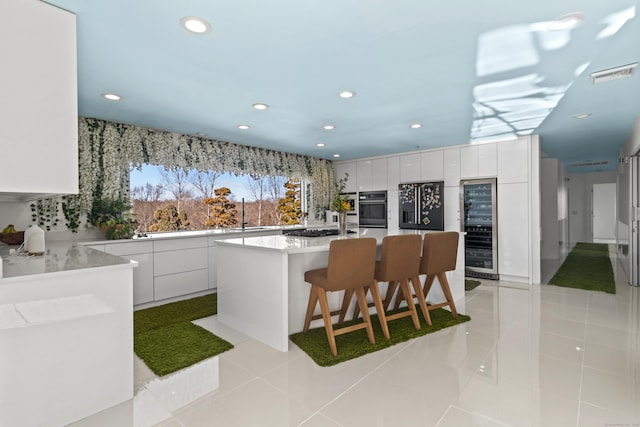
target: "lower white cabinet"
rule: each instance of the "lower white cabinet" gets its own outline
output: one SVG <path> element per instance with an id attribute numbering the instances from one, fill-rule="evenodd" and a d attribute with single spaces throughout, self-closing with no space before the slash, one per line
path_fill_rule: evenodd
<path id="1" fill-rule="evenodd" d="M 105 252 L 138 262 L 138 266 L 133 269 L 133 303 L 136 305 L 154 301 L 154 286 L 153 267 L 154 263 L 153 254 L 153 243 L 150 241 L 137 242 L 131 241 L 129 242 L 120 242 L 111 244 L 99 245 L 102 247 L 91 246 L 97 249 L 105 251 Z"/>
<path id="2" fill-rule="evenodd" d="M 154 277 L 155 301 L 181 296 L 209 289 L 208 288 L 208 269 L 199 269 L 201 270 L 188 271 L 160 276 Z"/>

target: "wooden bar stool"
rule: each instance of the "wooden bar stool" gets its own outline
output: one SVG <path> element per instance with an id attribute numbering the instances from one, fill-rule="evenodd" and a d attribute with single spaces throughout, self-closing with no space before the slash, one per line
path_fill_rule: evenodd
<path id="1" fill-rule="evenodd" d="M 375 286 L 370 287 L 373 301 L 367 306 L 375 306 L 384 335 L 389 340 L 388 321 L 410 316 L 416 329 L 420 329 L 421 327 L 409 285 L 410 278 L 418 276 L 421 258 L 421 249 L 422 239 L 420 235 L 399 235 L 383 237 L 381 259 L 376 263 L 375 280 Z M 395 288 L 399 286 L 401 291 L 408 303 L 409 310 L 389 315 L 385 312 L 387 306 L 382 302 L 378 282 L 388 282 L 389 288 Z M 354 320 L 357 316 L 359 311 L 357 305 L 354 311 Z"/>
<path id="2" fill-rule="evenodd" d="M 322 318 L 332 354 L 337 357 L 337 351 L 335 336 L 361 329 L 366 329 L 370 344 L 375 344 L 375 340 L 370 317 L 367 308 L 365 293 L 365 287 L 376 286 L 374 277 L 376 257 L 376 238 L 357 238 L 353 239 L 335 240 L 330 242 L 328 265 L 327 268 L 316 269 L 304 272 L 304 280 L 311 284 L 311 288 L 304 326 L 303 333 L 308 333 L 311 320 Z M 363 322 L 346 327 L 334 329 L 331 319 L 332 315 L 339 314 L 343 310 L 330 311 L 326 292 L 345 291 L 345 295 L 355 291 L 359 307 L 363 312 Z M 315 308 L 319 301 L 321 314 L 314 315 Z"/>
<path id="3" fill-rule="evenodd" d="M 423 248 L 423 252 L 420 270 L 420 274 L 426 274 L 423 290 L 424 298 L 428 297 L 429 292 L 436 278 L 437 278 L 447 301 L 437 304 L 432 304 L 428 306 L 428 310 L 449 306 L 454 318 L 457 318 L 457 312 L 446 274 L 447 271 L 452 271 L 456 269 L 457 255 L 459 236 L 458 232 L 450 232 L 430 233 L 425 235 Z"/>

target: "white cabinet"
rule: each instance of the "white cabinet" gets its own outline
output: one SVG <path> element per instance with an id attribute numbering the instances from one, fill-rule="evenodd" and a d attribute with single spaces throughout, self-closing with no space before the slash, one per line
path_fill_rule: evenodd
<path id="1" fill-rule="evenodd" d="M 357 191 L 368 191 L 372 190 L 372 171 L 373 167 L 372 164 L 373 160 L 361 160 L 357 162 Z"/>
<path id="2" fill-rule="evenodd" d="M 434 151 L 423 152 L 421 155 L 421 181 L 439 181 L 444 179 L 443 154 L 443 150 L 436 150 Z"/>
<path id="3" fill-rule="evenodd" d="M 387 189 L 387 161 L 386 157 L 381 159 L 375 159 L 361 160 L 357 162 L 357 185 L 358 191 L 378 191 Z"/>
<path id="4" fill-rule="evenodd" d="M 123 242 L 103 245 L 105 252 L 139 262 L 138 266 L 133 269 L 133 299 L 134 305 L 150 302 L 154 300 L 153 245 L 152 241 L 144 241 L 142 242 Z"/>
<path id="5" fill-rule="evenodd" d="M 336 164 L 336 180 L 342 179 L 344 177 L 348 175 L 348 177 L 345 189 L 346 192 L 357 192 L 357 164 L 354 160 L 353 162 L 341 162 Z"/>
<path id="6" fill-rule="evenodd" d="M 445 186 L 444 191 L 444 231 L 461 231 L 460 210 L 461 203 L 460 200 L 460 186 Z"/>
<path id="7" fill-rule="evenodd" d="M 387 226 L 389 230 L 399 229 L 399 190 L 397 186 L 395 189 L 389 189 L 387 193 Z"/>
<path id="8" fill-rule="evenodd" d="M 207 237 L 158 240 L 154 242 L 154 295 L 156 301 L 206 290 L 209 288 L 209 255 L 207 241 Z"/>
<path id="9" fill-rule="evenodd" d="M 417 182 L 421 181 L 421 158 L 419 153 L 414 154 L 408 154 L 400 156 L 400 182 L 402 183 Z"/>
<path id="10" fill-rule="evenodd" d="M 529 146 L 526 139 L 517 139 L 519 140 L 508 141 L 497 143 L 497 165 L 499 182 L 505 183 L 528 182 L 528 154 Z"/>
<path id="11" fill-rule="evenodd" d="M 397 156 L 387 157 L 387 190 L 398 190 L 400 182 L 400 158 Z"/>
<path id="12" fill-rule="evenodd" d="M 477 147 L 478 177 L 493 177 L 498 175 L 497 162 L 497 143 L 487 143 L 478 145 Z"/>
<path id="13" fill-rule="evenodd" d="M 515 276 L 521 278 L 528 278 L 530 273 L 529 265 L 530 253 L 529 218 L 529 206 L 528 183 L 499 184 L 497 191 L 497 206 L 499 223 L 498 230 L 498 262 L 500 275 Z"/>
<path id="14" fill-rule="evenodd" d="M 486 143 L 484 144 L 473 145 L 466 147 L 460 147 L 460 174 L 462 179 L 469 178 L 479 178 L 494 177 L 498 175 L 497 164 L 497 143 Z"/>
<path id="15" fill-rule="evenodd" d="M 459 186 L 460 180 L 460 148 L 455 148 L 453 149 L 447 149 L 443 151 L 443 155 L 444 175 L 445 186 Z"/>
<path id="16" fill-rule="evenodd" d="M 48 195 L 78 193 L 78 175 L 76 45 L 76 15 L 37 0 L 3 0 L 0 4 L 0 56 L 2 63 L 0 70 L 0 115 L 3 123 L 0 127 L 0 143 L 11 154 L 10 158 L 21 160 L 4 162 L 0 171 L 0 195 L 7 200 L 29 200 Z M 28 160 L 30 170 L 38 173 L 25 174 L 25 164 Z"/>

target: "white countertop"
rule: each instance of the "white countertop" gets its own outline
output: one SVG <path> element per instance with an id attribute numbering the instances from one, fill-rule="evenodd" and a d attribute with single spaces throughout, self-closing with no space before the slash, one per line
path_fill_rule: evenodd
<path id="1" fill-rule="evenodd" d="M 429 231 L 420 230 L 367 228 L 353 228 L 349 230 L 356 232 L 345 235 L 336 235 L 321 237 L 302 237 L 283 235 L 276 235 L 260 236 L 240 238 L 230 238 L 216 241 L 216 244 L 222 246 L 239 246 L 267 250 L 279 251 L 289 253 L 302 253 L 309 252 L 324 251 L 329 248 L 330 241 L 338 239 L 347 239 L 365 237 L 374 237 L 379 245 L 385 236 L 391 235 L 414 234 L 421 234 L 423 235 Z"/>
<path id="2" fill-rule="evenodd" d="M 41 274 L 60 273 L 99 267 L 124 267 L 132 264 L 129 260 L 113 255 L 86 247 L 77 242 L 46 242 L 46 251 L 44 255 L 36 256 L 29 256 L 25 254 L 18 254 L 10 255 L 8 246 L 0 246 L 0 257 L 2 257 L 2 278 L 0 278 L 0 287 L 3 283 L 7 283 L 12 279 Z"/>

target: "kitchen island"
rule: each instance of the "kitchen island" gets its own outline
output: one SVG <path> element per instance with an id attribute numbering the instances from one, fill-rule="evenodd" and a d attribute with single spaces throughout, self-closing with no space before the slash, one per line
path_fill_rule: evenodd
<path id="1" fill-rule="evenodd" d="M 45 254 L 37 256 L 9 253 L 10 247 L 0 245 L 3 275 L 0 279 L 0 426 L 24 426 L 65 425 L 133 398 L 133 368 L 132 269 L 136 264 L 122 258 L 72 243 L 48 243 Z"/>
<path id="2" fill-rule="evenodd" d="M 304 272 L 311 269 L 326 267 L 328 262 L 329 243 L 334 239 L 346 239 L 364 237 L 375 237 L 379 246 L 386 235 L 413 234 L 424 234 L 425 231 L 415 230 L 360 228 L 353 233 L 341 236 L 307 237 L 276 235 L 226 239 L 216 241 L 217 247 L 218 321 L 280 351 L 288 351 L 288 335 L 302 330 L 309 295 L 310 285 L 304 282 Z M 465 314 L 464 285 L 464 237 L 461 232 L 459 241 L 457 269 L 447 274 L 453 296 L 459 313 Z M 438 303 L 446 300 L 439 286 L 434 285 L 428 297 L 429 302 Z M 337 307 L 342 301 L 342 292 L 328 294 L 330 306 Z M 312 322 L 311 327 L 322 326 L 322 320 Z"/>

